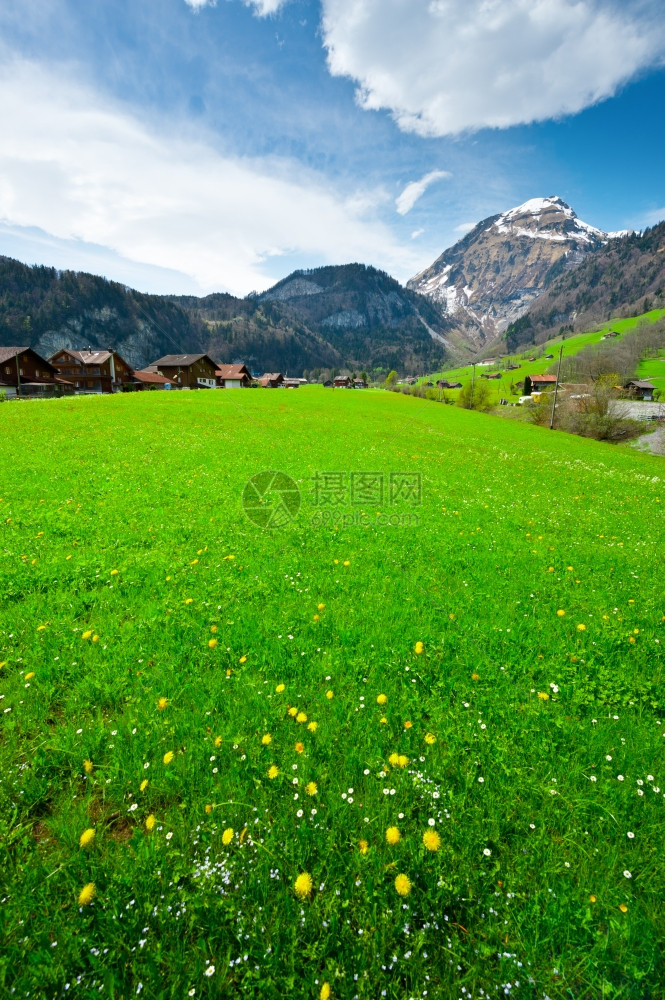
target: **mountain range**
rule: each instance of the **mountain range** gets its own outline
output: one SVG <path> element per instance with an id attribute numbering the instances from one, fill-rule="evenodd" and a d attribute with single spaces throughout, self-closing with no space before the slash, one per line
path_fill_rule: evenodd
<path id="1" fill-rule="evenodd" d="M 30 346 L 47 357 L 60 348 L 114 347 L 136 369 L 167 353 L 206 352 L 220 362 L 243 362 L 254 370 L 279 370 L 295 375 L 365 370 L 377 376 L 394 368 L 403 375 L 437 370 L 491 350 L 496 353 L 544 340 L 560 328 L 584 329 L 611 316 L 643 311 L 645 303 L 665 304 L 665 222 L 643 233 L 605 233 L 578 218 L 572 208 L 556 196 L 533 199 L 509 211 L 485 219 L 404 286 L 384 272 L 360 263 L 295 271 L 264 293 L 240 298 L 221 292 L 203 297 L 147 295 L 95 275 L 26 264 L 0 256 L 0 346 Z"/>

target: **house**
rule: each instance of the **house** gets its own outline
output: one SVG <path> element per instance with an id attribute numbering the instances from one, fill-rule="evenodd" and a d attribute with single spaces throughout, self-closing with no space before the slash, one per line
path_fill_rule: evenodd
<path id="1" fill-rule="evenodd" d="M 552 360 L 554 356 L 553 354 L 548 354 L 543 357 L 547 360 Z"/>
<path id="2" fill-rule="evenodd" d="M 261 386 L 265 388 L 277 388 L 282 386 L 284 382 L 284 376 L 280 373 L 265 373 L 259 380 Z"/>
<path id="3" fill-rule="evenodd" d="M 531 375 L 530 378 L 532 391 L 540 391 L 555 387 L 557 382 L 556 376 L 552 375 Z"/>
<path id="4" fill-rule="evenodd" d="M 350 376 L 344 376 L 340 375 L 334 378 L 333 386 L 338 388 L 342 387 L 347 388 L 352 388 L 353 386 L 352 380 Z"/>
<path id="5" fill-rule="evenodd" d="M 353 384 L 354 388 L 358 389 L 362 389 L 367 388 L 367 383 L 364 379 L 360 378 L 353 379 Z"/>
<path id="6" fill-rule="evenodd" d="M 300 387 L 300 380 L 296 378 L 292 379 L 285 378 L 283 382 L 282 387 L 287 388 L 296 389 Z"/>
<path id="7" fill-rule="evenodd" d="M 657 387 L 652 383 L 646 380 L 633 379 L 623 384 L 623 388 L 628 391 L 631 397 L 645 401 L 653 401 L 653 394 Z"/>
<path id="8" fill-rule="evenodd" d="M 77 393 L 92 393 L 96 394 L 123 391 L 133 386 L 134 382 L 132 370 L 128 363 L 114 350 L 75 350 L 64 348 L 52 355 L 49 360 L 57 369 L 60 376 L 72 382 Z"/>
<path id="9" fill-rule="evenodd" d="M 521 364 L 511 364 L 506 367 L 507 372 L 508 371 L 517 370 L 521 368 Z"/>
<path id="10" fill-rule="evenodd" d="M 620 333 L 617 331 L 609 331 L 600 339 L 606 339 L 615 338 L 620 336 Z"/>
<path id="11" fill-rule="evenodd" d="M 74 387 L 71 382 L 61 377 L 56 367 L 28 347 L 0 347 L 0 390 L 9 398 L 56 396 L 74 393 Z"/>
<path id="12" fill-rule="evenodd" d="M 229 365 L 220 365 L 215 372 L 216 382 L 218 387 L 227 388 L 234 388 L 247 387 L 251 386 L 252 380 L 251 374 L 244 364 L 231 364 Z"/>
<path id="13" fill-rule="evenodd" d="M 139 370 L 135 370 L 132 372 L 135 382 L 134 390 L 138 391 L 154 389 L 167 390 L 174 388 L 174 383 L 169 379 L 154 372 Z"/>
<path id="14" fill-rule="evenodd" d="M 492 380 L 497 380 L 502 378 L 501 373 L 497 372 L 498 373 L 481 373 L 481 378 Z"/>
<path id="15" fill-rule="evenodd" d="M 326 380 L 323 382 L 323 386 L 326 387 L 333 387 L 333 381 L 331 380 Z"/>
<path id="16" fill-rule="evenodd" d="M 148 366 L 145 370 L 157 373 L 172 380 L 177 388 L 186 389 L 215 388 L 217 384 L 216 373 L 220 366 L 206 354 L 180 354 L 165 356 Z"/>
<path id="17" fill-rule="evenodd" d="M 439 379 L 441 380 L 437 380 L 436 386 L 441 389 L 456 389 L 462 387 L 462 383 L 458 382 L 450 382 L 444 379 Z"/>

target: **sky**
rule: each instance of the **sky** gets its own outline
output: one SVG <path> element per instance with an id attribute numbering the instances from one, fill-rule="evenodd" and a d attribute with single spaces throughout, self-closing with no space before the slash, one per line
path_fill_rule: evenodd
<path id="1" fill-rule="evenodd" d="M 238 295 L 263 290 L 296 269 L 360 261 L 381 268 L 405 283 L 478 222 L 535 197 L 560 195 L 584 220 L 606 231 L 643 228 L 665 218 L 665 134 L 665 26 L 661 0 L 94 0 L 2 0 L 0 7 L 0 253 L 23 261 L 97 273 L 147 292 L 186 294 L 228 291 Z"/>

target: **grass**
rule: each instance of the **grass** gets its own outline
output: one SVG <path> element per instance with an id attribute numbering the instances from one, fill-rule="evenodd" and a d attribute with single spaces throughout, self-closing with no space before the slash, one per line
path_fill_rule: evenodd
<path id="1" fill-rule="evenodd" d="M 291 392 L 154 393 L 2 405 L 0 681 L 0 995 L 10 997 L 262 997 L 404 998 L 497 997 L 544 999 L 663 996 L 665 777 L 663 532 L 664 481 L 662 459 L 390 393 L 333 392 L 313 387 Z M 389 474 L 420 473 L 422 503 L 365 495 L 315 506 L 311 477 L 333 470 Z M 274 467 L 293 477 L 303 494 L 299 514 L 281 529 L 260 530 L 243 514 L 242 495 L 249 478 Z M 441 837 L 437 851 L 424 846 L 427 831 Z"/>
<path id="2" fill-rule="evenodd" d="M 520 369 L 503 373 L 501 380 L 491 381 L 492 399 L 495 403 L 500 398 L 515 399 L 516 395 L 512 391 L 513 386 L 524 379 L 526 375 L 541 375 L 547 372 L 549 368 L 557 363 L 562 338 L 558 336 L 542 345 L 502 358 L 501 367 L 497 365 L 480 367 L 476 366 L 476 378 L 480 378 L 481 374 L 503 370 L 506 364 L 515 363 L 520 364 Z M 616 319 L 609 322 L 600 329 L 575 335 L 567 335 L 563 343 L 563 358 L 574 355 L 588 345 L 598 343 L 608 331 L 612 330 L 623 334 L 643 322 L 654 322 L 665 316 L 665 309 L 657 309 L 629 319 Z M 462 367 L 439 372 L 419 380 L 422 383 L 443 378 L 453 382 L 460 381 L 463 386 L 472 379 L 472 365 L 467 365 Z M 461 390 L 446 390 L 446 394 L 455 400 Z M 554 360 L 544 360 L 544 354 L 554 354 Z M 638 377 L 644 378 L 652 376 L 642 374 L 642 366 Z M 529 362 L 528 357 L 537 356 L 537 361 Z"/>

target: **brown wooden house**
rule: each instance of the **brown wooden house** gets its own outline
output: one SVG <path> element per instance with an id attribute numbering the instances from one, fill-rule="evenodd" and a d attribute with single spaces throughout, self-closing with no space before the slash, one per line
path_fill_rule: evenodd
<path id="1" fill-rule="evenodd" d="M 151 372 L 142 370 L 135 370 L 132 372 L 135 383 L 134 387 L 136 391 L 156 389 L 161 390 L 169 390 L 175 387 L 173 381 L 162 376 L 155 372 Z"/>
<path id="2" fill-rule="evenodd" d="M 277 388 L 283 385 L 284 381 L 284 376 L 280 373 L 265 373 L 259 380 L 260 385 L 265 388 Z"/>
<path id="3" fill-rule="evenodd" d="M 656 386 L 648 380 L 633 379 L 623 383 L 623 389 L 628 391 L 632 398 L 647 401 L 653 401 L 653 394 L 656 390 Z"/>
<path id="4" fill-rule="evenodd" d="M 223 388 L 233 388 L 250 387 L 252 384 L 252 377 L 250 371 L 242 364 L 219 365 L 215 373 L 217 386 Z"/>
<path id="5" fill-rule="evenodd" d="M 179 355 L 167 355 L 147 367 L 145 370 L 155 372 L 171 380 L 177 388 L 184 389 L 215 388 L 217 384 L 216 373 L 219 367 L 207 354 L 181 354 Z"/>
<path id="6" fill-rule="evenodd" d="M 56 367 L 28 347 L 0 347 L 0 391 L 4 391 L 7 397 L 29 397 L 71 394 L 75 391 L 72 383 L 60 376 Z"/>
<path id="7" fill-rule="evenodd" d="M 118 353 L 112 350 L 76 350 L 63 348 L 51 356 L 50 361 L 57 369 L 60 375 L 73 383 L 77 393 L 109 393 L 123 391 L 132 386 L 134 380 L 131 367 L 127 363 Z"/>

